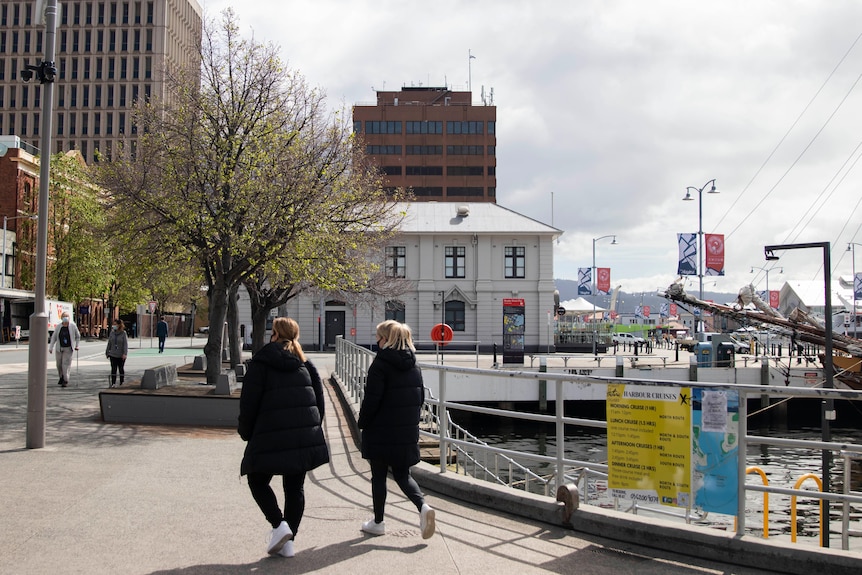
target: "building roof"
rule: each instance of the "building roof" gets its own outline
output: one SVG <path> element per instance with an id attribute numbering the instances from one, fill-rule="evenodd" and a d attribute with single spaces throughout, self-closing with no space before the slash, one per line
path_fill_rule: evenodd
<path id="1" fill-rule="evenodd" d="M 395 210 L 404 212 L 405 216 L 400 228 L 403 233 L 421 233 L 498 234 L 503 232 L 513 234 L 552 234 L 556 239 L 563 231 L 501 206 L 495 203 L 485 202 L 462 203 L 458 202 L 404 202 L 396 204 Z"/>
<path id="2" fill-rule="evenodd" d="M 571 299 L 560 303 L 560 307 L 563 307 L 567 312 L 585 312 L 587 311 L 592 312 L 594 308 L 596 312 L 602 311 L 608 311 L 599 306 L 593 307 L 594 304 L 582 297 L 578 297 L 577 299 Z"/>
<path id="3" fill-rule="evenodd" d="M 792 291 L 804 305 L 810 308 L 823 308 L 825 305 L 825 292 L 823 280 L 794 280 L 792 281 L 786 281 L 781 288 L 782 293 L 786 293 L 785 290 Z M 852 290 L 845 287 L 837 279 L 833 279 L 831 287 L 832 311 L 838 311 L 842 307 L 852 308 L 852 301 L 853 297 Z"/>

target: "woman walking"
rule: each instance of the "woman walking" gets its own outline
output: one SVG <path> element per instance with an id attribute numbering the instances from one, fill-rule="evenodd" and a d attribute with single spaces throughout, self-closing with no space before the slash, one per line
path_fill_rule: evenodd
<path id="1" fill-rule="evenodd" d="M 408 326 L 389 319 L 377 326 L 377 342 L 379 350 L 368 371 L 365 394 L 361 407 L 357 426 L 362 430 L 361 445 L 362 457 L 370 462 L 374 517 L 362 524 L 361 530 L 372 535 L 383 535 L 385 531 L 384 514 L 387 491 L 387 474 L 390 468 L 394 479 L 404 494 L 416 507 L 420 515 L 420 529 L 423 539 L 429 539 L 435 532 L 435 511 L 426 503 L 418 485 L 410 473 L 410 467 L 418 463 L 420 459 L 418 442 L 420 413 L 424 400 L 424 389 L 421 371 L 417 365 L 411 331 Z"/>
<path id="2" fill-rule="evenodd" d="M 306 473 L 329 461 L 329 454 L 323 431 L 324 401 L 322 384 L 316 368 L 306 359 L 299 341 L 299 326 L 292 318 L 278 317 L 273 321 L 271 342 L 259 350 L 250 362 L 242 387 L 238 431 L 247 444 L 241 466 L 241 475 L 247 475 L 251 494 L 272 527 L 267 553 L 294 557 L 294 542 L 305 508 L 304 485 Z M 281 475 L 284 494 L 284 512 L 280 508 L 270 483 L 274 475 Z"/>
<path id="3" fill-rule="evenodd" d="M 113 323 L 111 332 L 108 337 L 106 352 L 106 357 L 109 359 L 111 367 L 110 386 L 112 389 L 116 384 L 117 374 L 119 371 L 119 385 L 123 385 L 124 381 L 124 366 L 128 353 L 128 339 L 123 320 L 116 319 Z"/>

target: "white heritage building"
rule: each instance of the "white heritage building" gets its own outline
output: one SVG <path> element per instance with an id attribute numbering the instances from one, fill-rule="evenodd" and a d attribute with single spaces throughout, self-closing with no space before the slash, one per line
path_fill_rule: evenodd
<path id="1" fill-rule="evenodd" d="M 524 301 L 524 351 L 528 353 L 553 349 L 554 270 L 552 245 L 562 231 L 490 202 L 463 203 L 445 202 L 408 202 L 395 205 L 395 210 L 405 213 L 400 233 L 386 248 L 386 269 L 389 274 L 409 280 L 410 290 L 393 300 L 354 304 L 336 299 L 309 294 L 296 297 L 278 312 L 296 319 L 300 325 L 301 343 L 308 350 L 331 349 L 338 335 L 366 348 L 375 345 L 375 325 L 386 319 L 395 319 L 409 324 L 420 347 L 431 348 L 431 329 L 444 320 L 454 330 L 452 344 L 472 348 L 477 344 L 483 353 L 491 352 L 496 344 L 502 351 L 503 317 L 503 300 L 512 298 Z M 248 294 L 241 288 L 239 309 L 243 333 L 251 328 Z"/>

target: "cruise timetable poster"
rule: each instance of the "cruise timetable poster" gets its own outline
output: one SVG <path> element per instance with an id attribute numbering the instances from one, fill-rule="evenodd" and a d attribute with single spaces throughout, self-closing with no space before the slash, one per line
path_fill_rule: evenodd
<path id="1" fill-rule="evenodd" d="M 614 497 L 638 502 L 689 507 L 691 503 L 691 389 L 669 387 L 614 384 L 607 387 L 607 423 L 609 477 L 608 486 Z"/>

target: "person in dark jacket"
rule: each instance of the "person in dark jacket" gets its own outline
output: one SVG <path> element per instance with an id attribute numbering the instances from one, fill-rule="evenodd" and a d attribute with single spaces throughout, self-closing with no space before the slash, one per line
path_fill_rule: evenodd
<path id="1" fill-rule="evenodd" d="M 421 370 L 416 364 L 415 350 L 410 327 L 390 319 L 377 326 L 377 342 L 379 350 L 368 371 L 364 398 L 361 405 L 358 426 L 361 430 L 361 456 L 370 462 L 374 517 L 362 524 L 361 530 L 372 535 L 381 535 L 385 533 L 384 513 L 387 490 L 387 474 L 390 468 L 394 479 L 404 494 L 416 507 L 420 514 L 420 530 L 424 539 L 430 538 L 435 532 L 435 511 L 426 503 L 418 485 L 410 473 L 410 467 L 418 463 L 420 459 L 418 442 L 420 413 L 424 402 L 424 388 Z"/>
<path id="2" fill-rule="evenodd" d="M 109 359 L 111 368 L 110 385 L 113 388 L 116 384 L 117 371 L 119 373 L 119 384 L 122 386 L 124 382 L 124 366 L 128 353 L 128 340 L 123 320 L 119 319 L 115 319 L 107 341 L 106 356 Z"/>
<path id="3" fill-rule="evenodd" d="M 273 321 L 271 342 L 257 352 L 250 362 L 243 381 L 237 431 L 247 443 L 241 465 L 241 475 L 247 475 L 252 496 L 273 528 L 267 553 L 294 557 L 294 542 L 305 508 L 304 485 L 306 473 L 329 461 L 329 453 L 322 426 L 325 410 L 322 384 L 316 368 L 306 358 L 299 342 L 299 326 L 292 318 L 280 317 Z M 284 492 L 284 513 L 280 508 L 270 483 L 274 475 L 281 475 Z"/>
<path id="4" fill-rule="evenodd" d="M 159 320 L 156 327 L 156 334 L 158 338 L 159 349 L 159 353 L 163 353 L 167 336 L 168 338 L 169 327 L 163 316 Z"/>

